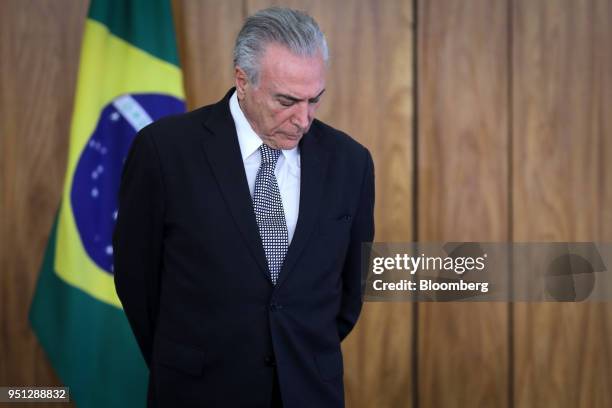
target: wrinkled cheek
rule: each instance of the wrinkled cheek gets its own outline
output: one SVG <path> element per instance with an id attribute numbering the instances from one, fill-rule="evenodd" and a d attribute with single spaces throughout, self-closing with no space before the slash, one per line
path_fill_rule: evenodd
<path id="1" fill-rule="evenodd" d="M 295 130 L 294 127 L 288 117 L 283 116 L 283 117 L 278 118 L 277 116 L 276 120 L 276 124 L 275 129 L 282 132 L 289 133 L 293 132 Z"/>

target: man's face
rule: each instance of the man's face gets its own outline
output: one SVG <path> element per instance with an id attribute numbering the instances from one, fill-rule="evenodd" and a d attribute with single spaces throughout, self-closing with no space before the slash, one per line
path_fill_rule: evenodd
<path id="1" fill-rule="evenodd" d="M 265 143 L 273 148 L 286 149 L 293 149 L 310 127 L 324 91 L 326 67 L 321 54 L 311 57 L 297 56 L 285 47 L 274 43 L 267 46 L 260 60 L 259 82 L 256 86 L 249 82 L 245 73 L 238 66 L 235 71 L 236 84 L 240 105 L 252 127 Z"/>

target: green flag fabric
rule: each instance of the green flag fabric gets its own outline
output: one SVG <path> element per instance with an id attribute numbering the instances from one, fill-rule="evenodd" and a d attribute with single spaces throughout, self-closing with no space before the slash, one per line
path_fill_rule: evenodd
<path id="1" fill-rule="evenodd" d="M 179 63 L 170 4 L 169 0 L 92 0 L 83 37 L 76 94 L 71 126 L 67 168 L 60 208 L 51 232 L 30 312 L 31 325 L 59 377 L 70 390 L 71 397 L 78 407 L 145 407 L 148 372 L 116 293 L 113 280 L 112 235 L 117 214 L 117 197 L 122 166 L 135 135 L 142 127 L 164 116 L 185 111 L 183 84 Z"/>

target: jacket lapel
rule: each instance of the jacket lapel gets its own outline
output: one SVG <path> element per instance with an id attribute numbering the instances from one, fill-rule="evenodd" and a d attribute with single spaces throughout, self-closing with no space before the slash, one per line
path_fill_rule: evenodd
<path id="1" fill-rule="evenodd" d="M 275 290 L 279 288 L 295 265 L 313 232 L 320 209 L 322 195 L 325 184 L 325 177 L 327 170 L 329 158 L 329 154 L 319 143 L 316 127 L 312 126 L 310 131 L 304 135 L 300 143 L 301 172 L 299 214 L 294 235 L 286 256 Z"/>
<path id="2" fill-rule="evenodd" d="M 203 124 L 212 134 L 207 137 L 203 138 L 204 152 L 209 162 L 228 207 L 239 229 L 260 269 L 268 280 L 270 279 L 265 256 L 255 217 L 251 198 L 246 178 L 235 127 L 229 107 L 229 99 L 235 89 L 231 89 L 223 100 L 216 104 L 210 117 Z"/>

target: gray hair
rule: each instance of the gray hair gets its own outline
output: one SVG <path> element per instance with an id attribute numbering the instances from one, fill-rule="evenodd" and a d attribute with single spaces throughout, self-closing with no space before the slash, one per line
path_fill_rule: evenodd
<path id="1" fill-rule="evenodd" d="M 233 53 L 234 65 L 245 71 L 250 82 L 255 85 L 259 82 L 260 58 L 268 43 L 276 43 L 285 46 L 296 55 L 305 56 L 313 56 L 320 51 L 324 61 L 328 63 L 329 55 L 326 39 L 315 20 L 304 12 L 287 8 L 271 7 L 260 11 L 247 18 L 237 37 Z"/>

